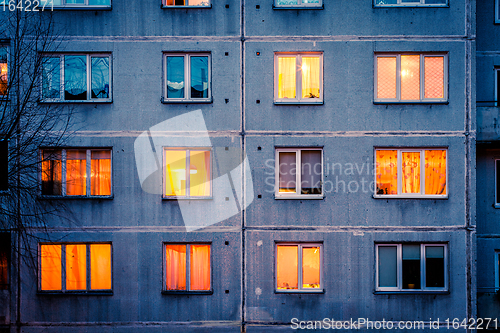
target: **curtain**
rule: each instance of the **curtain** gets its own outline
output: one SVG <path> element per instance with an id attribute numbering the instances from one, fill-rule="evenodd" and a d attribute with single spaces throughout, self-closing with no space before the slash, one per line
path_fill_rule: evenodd
<path id="1" fill-rule="evenodd" d="M 90 269 L 91 273 L 91 289 L 98 290 L 107 290 L 111 289 L 111 244 L 90 244 L 90 257 L 91 265 Z"/>
<path id="2" fill-rule="evenodd" d="M 425 150 L 425 194 L 446 195 L 446 150 Z"/>
<path id="3" fill-rule="evenodd" d="M 91 195 L 111 195 L 111 151 L 91 151 Z"/>
<path id="4" fill-rule="evenodd" d="M 388 194 L 392 195 L 397 194 L 397 150 L 376 150 L 376 178 L 377 194 Z"/>
<path id="5" fill-rule="evenodd" d="M 277 289 L 298 289 L 298 246 L 292 246 L 279 245 L 277 248 Z"/>
<path id="6" fill-rule="evenodd" d="M 401 55 L 401 100 L 420 100 L 420 55 Z"/>
<path id="7" fill-rule="evenodd" d="M 424 87 L 425 98 L 433 98 L 440 99 L 444 98 L 444 57 L 440 56 L 441 57 L 424 57 L 424 65 L 425 89 Z"/>
<path id="8" fill-rule="evenodd" d="M 296 98 L 296 57 L 278 57 L 278 99 L 289 98 Z"/>
<path id="9" fill-rule="evenodd" d="M 302 266 L 303 288 L 320 288 L 320 247 L 308 247 L 302 249 Z"/>
<path id="10" fill-rule="evenodd" d="M 166 290 L 186 290 L 186 245 L 166 245 Z"/>
<path id="11" fill-rule="evenodd" d="M 44 150 L 42 153 L 42 195 L 62 195 L 62 156 L 60 150 Z"/>
<path id="12" fill-rule="evenodd" d="M 86 290 L 86 245 L 82 244 L 78 245 L 72 244 L 68 244 L 66 247 L 66 290 Z"/>
<path id="13" fill-rule="evenodd" d="M 322 190 L 322 186 L 321 181 L 322 174 L 321 151 L 317 150 L 301 150 L 301 190 L 302 194 L 321 194 Z"/>
<path id="14" fill-rule="evenodd" d="M 279 192 L 284 193 L 296 193 L 296 152 L 279 152 Z"/>
<path id="15" fill-rule="evenodd" d="M 41 255 L 41 290 L 62 290 L 61 267 L 61 245 L 40 245 Z"/>
<path id="16" fill-rule="evenodd" d="M 190 290 L 210 290 L 210 245 L 190 245 Z"/>
<path id="17" fill-rule="evenodd" d="M 165 150 L 165 196 L 186 196 L 186 155 L 188 153 L 184 150 Z"/>
<path id="18" fill-rule="evenodd" d="M 402 152 L 402 193 L 420 193 L 420 152 Z"/>
<path id="19" fill-rule="evenodd" d="M 190 184 L 190 196 L 210 196 L 211 187 L 210 170 L 210 151 L 190 151 L 190 166 L 189 170 Z"/>
<path id="20" fill-rule="evenodd" d="M 302 76 L 302 98 L 320 98 L 320 57 L 302 57 L 302 64 L 301 68 Z"/>
<path id="21" fill-rule="evenodd" d="M 66 195 L 86 195 L 86 150 L 67 150 L 66 165 Z"/>
<path id="22" fill-rule="evenodd" d="M 396 57 L 377 57 L 377 98 L 382 99 L 394 99 L 397 97 L 396 88 Z"/>

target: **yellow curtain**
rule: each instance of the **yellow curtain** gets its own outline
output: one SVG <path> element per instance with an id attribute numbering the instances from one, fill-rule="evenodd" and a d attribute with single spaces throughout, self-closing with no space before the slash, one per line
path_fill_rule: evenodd
<path id="1" fill-rule="evenodd" d="M 420 193 L 420 152 L 402 152 L 402 193 Z"/>
<path id="2" fill-rule="evenodd" d="M 376 176 L 377 194 L 386 194 L 393 195 L 397 194 L 397 150 L 376 150 Z"/>
<path id="3" fill-rule="evenodd" d="M 111 195 L 111 151 L 91 151 L 91 195 Z"/>
<path id="4" fill-rule="evenodd" d="M 425 150 L 425 194 L 446 195 L 446 150 Z"/>
<path id="5" fill-rule="evenodd" d="M 66 195 L 86 195 L 86 150 L 67 150 L 66 167 Z"/>
<path id="6" fill-rule="evenodd" d="M 298 246 L 279 245 L 277 248 L 277 289 L 298 289 Z"/>
<path id="7" fill-rule="evenodd" d="M 296 57 L 283 57 L 279 56 L 278 59 L 278 99 L 289 98 L 296 99 L 296 71 L 297 73 L 296 64 Z"/>
<path id="8" fill-rule="evenodd" d="M 166 245 L 166 290 L 186 290 L 186 245 Z"/>
<path id="9" fill-rule="evenodd" d="M 42 194 L 53 195 L 62 195 L 62 171 L 61 150 L 44 150 L 42 156 L 43 154 L 42 167 Z"/>
<path id="10" fill-rule="evenodd" d="M 190 245 L 190 290 L 210 290 L 210 245 Z"/>
<path id="11" fill-rule="evenodd" d="M 420 55 L 401 55 L 401 100 L 420 100 Z"/>
<path id="12" fill-rule="evenodd" d="M 0 63 L 0 95 L 6 95 L 7 91 L 8 81 L 7 63 L 6 62 L 4 63 Z"/>
<path id="13" fill-rule="evenodd" d="M 210 151 L 190 151 L 190 196 L 210 196 L 211 181 L 210 178 Z"/>
<path id="14" fill-rule="evenodd" d="M 424 57 L 424 65 L 425 71 L 424 75 L 425 79 L 425 89 L 424 87 L 425 98 L 436 98 L 434 99 L 444 98 L 444 57 L 440 56 L 441 57 Z"/>
<path id="15" fill-rule="evenodd" d="M 303 249 L 302 258 L 302 266 L 303 288 L 320 288 L 320 247 L 308 247 Z"/>
<path id="16" fill-rule="evenodd" d="M 41 275 L 41 290 L 62 290 L 61 261 L 61 245 L 40 245 L 41 257 L 41 267 L 40 271 Z"/>
<path id="17" fill-rule="evenodd" d="M 394 99 L 397 97 L 396 90 L 396 65 L 397 57 L 377 57 L 377 98 L 382 99 L 387 99 L 389 98 Z"/>
<path id="18" fill-rule="evenodd" d="M 186 196 L 186 150 L 165 150 L 165 196 Z"/>
<path id="19" fill-rule="evenodd" d="M 66 290 L 86 290 L 86 245 L 81 245 L 68 244 L 66 247 Z"/>
<path id="20" fill-rule="evenodd" d="M 91 273 L 91 289 L 96 290 L 107 290 L 111 289 L 111 244 L 90 244 L 90 257 L 91 265 L 90 269 Z"/>
<path id="21" fill-rule="evenodd" d="M 320 98 L 320 57 L 302 57 L 302 64 L 301 68 L 302 76 L 302 98 Z"/>

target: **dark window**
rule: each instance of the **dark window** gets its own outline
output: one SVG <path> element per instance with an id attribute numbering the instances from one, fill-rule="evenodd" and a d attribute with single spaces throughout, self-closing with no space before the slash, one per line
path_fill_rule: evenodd
<path id="1" fill-rule="evenodd" d="M 4 141 L 0 141 L 0 191 L 3 191 L 8 190 L 8 141 L 6 140 L 2 140 Z"/>
<path id="2" fill-rule="evenodd" d="M 495 160 L 495 164 L 496 180 L 496 197 L 495 201 L 496 205 L 500 205 L 500 176 L 499 172 L 500 168 L 500 160 Z"/>
<path id="3" fill-rule="evenodd" d="M 10 234 L 6 233 L 0 233 L 0 290 L 8 289 L 9 277 L 9 273 L 8 275 L 9 270 L 10 254 Z"/>

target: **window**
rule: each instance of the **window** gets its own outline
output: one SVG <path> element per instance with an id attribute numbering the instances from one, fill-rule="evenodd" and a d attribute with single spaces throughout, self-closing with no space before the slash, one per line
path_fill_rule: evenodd
<path id="1" fill-rule="evenodd" d="M 275 53 L 275 103 L 292 103 L 319 104 L 323 103 L 323 53 Z"/>
<path id="2" fill-rule="evenodd" d="M 167 7 L 210 7 L 211 3 L 210 4 L 210 0 L 163 0 L 163 6 Z"/>
<path id="3" fill-rule="evenodd" d="M 100 197 L 107 196 L 111 196 L 111 150 L 107 149 L 43 149 L 41 153 L 42 157 L 41 170 L 41 179 L 42 183 L 41 194 L 51 196 L 70 196 L 91 197 L 96 196 Z"/>
<path id="4" fill-rule="evenodd" d="M 207 148 L 191 148 L 187 149 L 169 148 L 164 148 L 164 198 L 202 198 L 211 197 L 211 151 Z"/>
<path id="5" fill-rule="evenodd" d="M 303 199 L 323 198 L 323 192 L 322 188 L 323 180 L 323 165 L 322 148 L 280 148 L 276 150 L 275 162 L 276 160 L 275 194 L 275 198 L 280 199 L 294 198 Z"/>
<path id="6" fill-rule="evenodd" d="M 404 243 L 400 244 L 380 244 L 376 245 L 376 291 L 446 291 L 448 283 L 447 280 L 447 246 L 443 244 L 431 244 Z"/>
<path id="7" fill-rule="evenodd" d="M 112 282 L 111 269 L 112 265 L 111 244 L 107 243 L 70 243 L 66 244 L 40 244 L 39 248 L 40 258 L 40 278 L 39 291 L 75 292 L 108 291 L 112 289 Z"/>
<path id="8" fill-rule="evenodd" d="M 4 191 L 8 190 L 8 176 L 9 171 L 8 160 L 9 156 L 8 155 L 8 140 L 1 140 L 0 143 L 0 191 Z"/>
<path id="9" fill-rule="evenodd" d="M 495 276 L 495 291 L 498 291 L 500 288 L 500 250 L 496 250 L 495 253 Z"/>
<path id="10" fill-rule="evenodd" d="M 111 82 L 110 55 L 88 54 L 72 54 L 70 55 L 52 55 L 44 57 L 42 76 L 42 100 L 46 102 L 57 101 L 72 101 L 111 102 Z"/>
<path id="11" fill-rule="evenodd" d="M 499 0 L 495 0 L 495 10 L 494 8 L 495 14 L 495 23 L 500 23 L 500 2 Z"/>
<path id="12" fill-rule="evenodd" d="M 500 173 L 499 175 L 500 169 L 500 159 L 495 159 L 495 208 L 500 208 Z"/>
<path id="13" fill-rule="evenodd" d="M 375 6 L 413 6 L 411 7 L 420 6 L 447 6 L 448 4 L 448 0 L 375 0 Z"/>
<path id="14" fill-rule="evenodd" d="M 52 6 L 56 8 L 58 7 L 69 8 L 86 8 L 94 10 L 102 8 L 103 9 L 107 9 L 111 8 L 111 0 L 42 0 L 41 2 L 43 5 L 47 1 L 47 8 Z"/>
<path id="15" fill-rule="evenodd" d="M 322 7 L 322 0 L 275 0 L 275 5 L 277 8 L 282 7 L 302 7 L 309 8 Z"/>
<path id="16" fill-rule="evenodd" d="M 9 274 L 10 252 L 11 241 L 10 238 L 10 234 L 3 231 L 0 235 L 0 290 L 4 290 L 8 289 L 9 283 Z"/>
<path id="17" fill-rule="evenodd" d="M 416 197 L 443 198 L 447 198 L 447 149 L 391 149 L 375 149 L 376 173 L 376 192 L 375 197 L 399 197 L 412 198 Z"/>
<path id="18" fill-rule="evenodd" d="M 192 244 L 165 244 L 165 280 L 164 287 L 166 292 L 176 292 L 180 291 L 191 292 L 211 292 L 211 244 Z"/>
<path id="19" fill-rule="evenodd" d="M 7 96 L 8 92 L 8 76 L 7 57 L 8 53 L 7 52 L 7 47 L 3 46 L 0 45 L 0 98 Z"/>
<path id="20" fill-rule="evenodd" d="M 164 54 L 165 84 L 164 101 L 171 102 L 211 102 L 211 85 L 210 80 L 211 76 L 210 59 L 210 54 L 204 53 L 194 53 L 190 54 Z"/>
<path id="21" fill-rule="evenodd" d="M 411 103 L 424 102 L 428 103 L 447 102 L 447 56 L 442 54 L 379 54 L 375 56 L 375 90 L 374 102 L 400 102 Z"/>
<path id="22" fill-rule="evenodd" d="M 276 246 L 276 290 L 279 292 L 291 292 L 296 291 L 307 292 L 311 292 L 323 291 L 321 280 L 322 244 L 318 243 L 306 244 L 296 244 L 278 243 Z"/>

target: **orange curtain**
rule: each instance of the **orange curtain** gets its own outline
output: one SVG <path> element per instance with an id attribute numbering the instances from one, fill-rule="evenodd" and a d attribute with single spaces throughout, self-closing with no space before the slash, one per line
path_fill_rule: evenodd
<path id="1" fill-rule="evenodd" d="M 291 98 L 296 98 L 296 74 L 297 70 L 296 65 L 296 57 L 283 57 L 279 56 L 278 59 L 278 99 Z"/>
<path id="2" fill-rule="evenodd" d="M 298 246 L 279 245 L 277 248 L 277 289 L 298 289 Z"/>
<path id="3" fill-rule="evenodd" d="M 91 195 L 99 195 L 103 196 L 107 195 L 111 195 L 111 151 L 91 151 Z"/>
<path id="4" fill-rule="evenodd" d="M 8 84 L 8 80 L 7 63 L 5 62 L 0 62 L 0 95 L 6 95 L 7 93 Z"/>
<path id="5" fill-rule="evenodd" d="M 320 288 L 320 247 L 308 247 L 302 249 L 302 266 L 303 288 Z"/>
<path id="6" fill-rule="evenodd" d="M 42 153 L 42 195 L 62 195 L 62 156 L 60 150 L 44 150 Z"/>
<path id="7" fill-rule="evenodd" d="M 401 100 L 420 100 L 420 55 L 401 55 Z"/>
<path id="8" fill-rule="evenodd" d="M 41 275 L 41 290 L 62 290 L 61 265 L 61 245 L 40 245 L 41 257 L 41 267 L 40 271 Z"/>
<path id="9" fill-rule="evenodd" d="M 82 244 L 78 245 L 72 244 L 68 244 L 66 247 L 66 290 L 86 290 L 86 245 Z"/>
<path id="10" fill-rule="evenodd" d="M 90 257 L 91 265 L 90 269 L 91 275 L 91 289 L 96 290 L 107 290 L 111 289 L 111 244 L 90 244 Z"/>
<path id="11" fill-rule="evenodd" d="M 397 150 L 376 150 L 376 176 L 377 194 L 386 194 L 393 195 L 397 194 Z"/>
<path id="12" fill-rule="evenodd" d="M 211 185 L 210 176 L 210 151 L 190 151 L 190 168 L 189 172 L 190 180 L 190 196 L 210 196 Z"/>
<path id="13" fill-rule="evenodd" d="M 187 152 L 184 150 L 164 150 L 165 156 L 165 196 L 186 196 L 186 158 Z"/>
<path id="14" fill-rule="evenodd" d="M 425 150 L 425 194 L 434 195 L 446 195 L 446 150 Z"/>
<path id="15" fill-rule="evenodd" d="M 424 57 L 424 65 L 425 71 L 424 75 L 425 79 L 425 89 L 424 87 L 425 98 L 431 98 L 440 99 L 444 98 L 444 57 L 440 56 L 441 57 Z"/>
<path id="16" fill-rule="evenodd" d="M 86 195 L 86 150 L 67 150 L 66 167 L 66 195 Z"/>
<path id="17" fill-rule="evenodd" d="M 302 64 L 301 68 L 302 76 L 302 98 L 320 98 L 320 57 L 302 57 Z"/>
<path id="18" fill-rule="evenodd" d="M 210 290 L 210 245 L 190 245 L 190 290 Z"/>
<path id="19" fill-rule="evenodd" d="M 166 290 L 186 290 L 186 245 L 166 245 Z"/>
<path id="20" fill-rule="evenodd" d="M 420 152 L 402 152 L 402 193 L 420 193 Z"/>
<path id="21" fill-rule="evenodd" d="M 382 99 L 394 99 L 397 97 L 396 92 L 396 57 L 377 57 L 377 98 Z"/>

